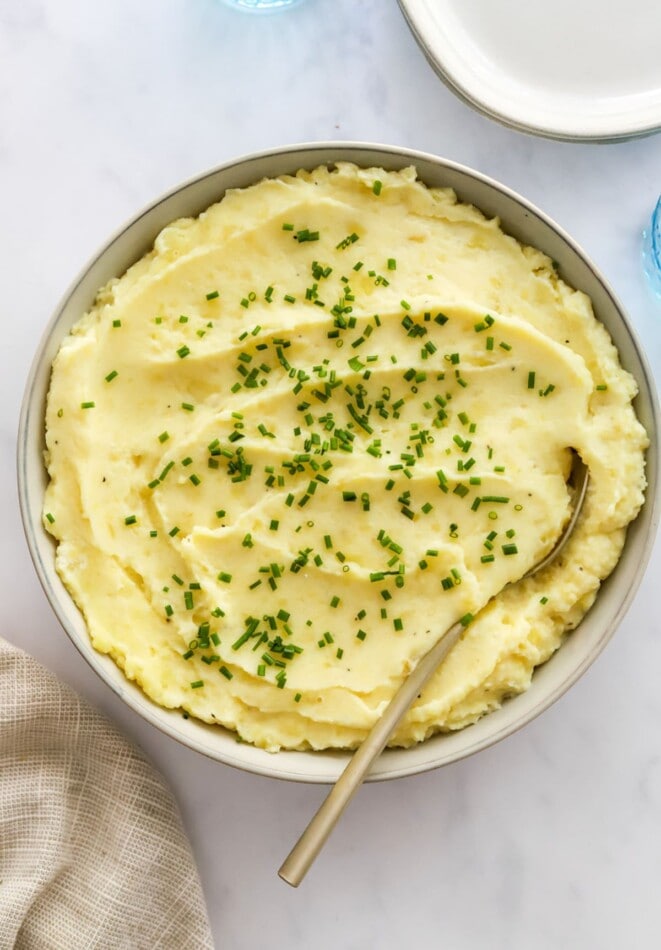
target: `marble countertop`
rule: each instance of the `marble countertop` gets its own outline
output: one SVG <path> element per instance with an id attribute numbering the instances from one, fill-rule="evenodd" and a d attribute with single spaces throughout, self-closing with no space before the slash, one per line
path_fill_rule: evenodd
<path id="1" fill-rule="evenodd" d="M 14 471 L 15 436 L 24 380 L 43 327 L 67 285 L 106 237 L 147 202 L 185 178 L 245 152 L 298 141 L 361 140 L 402 145 L 437 153 L 493 176 L 537 203 L 571 233 L 607 275 L 631 316 L 657 377 L 661 374 L 661 306 L 648 289 L 641 269 L 640 234 L 661 190 L 661 135 L 607 146 L 552 142 L 510 131 L 471 111 L 442 85 L 417 47 L 394 0 L 310 0 L 286 13 L 261 18 L 235 12 L 216 0 L 118 0 L 103 4 L 66 0 L 0 0 L 0 185 L 4 222 L 0 232 L 4 371 L 0 376 L 0 474 L 3 504 L 0 556 L 3 617 L 0 634 L 29 651 L 106 713 L 146 750 L 174 788 L 196 853 L 218 947 L 255 950 L 264 946 L 321 950 L 444 946 L 452 950 L 650 949 L 660 942 L 661 726 L 661 641 L 654 583 L 661 567 L 659 544 L 634 603 L 609 647 L 570 693 L 524 730 L 487 752 L 434 773 L 363 788 L 302 889 L 293 892 L 276 877 L 276 869 L 324 793 L 322 788 L 281 783 L 232 770 L 177 745 L 127 709 L 82 660 L 52 615 L 30 563 L 19 518 Z"/>

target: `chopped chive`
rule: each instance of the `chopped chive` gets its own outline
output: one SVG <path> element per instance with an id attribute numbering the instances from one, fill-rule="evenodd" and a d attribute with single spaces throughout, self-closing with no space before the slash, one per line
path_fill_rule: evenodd
<path id="1" fill-rule="evenodd" d="M 217 289 L 206 294 L 206 300 L 210 301 L 219 298 L 219 293 Z"/>
<path id="2" fill-rule="evenodd" d="M 159 476 L 159 481 L 163 481 L 167 476 L 169 472 L 174 466 L 174 461 L 170 461 L 163 469 Z"/>
<path id="3" fill-rule="evenodd" d="M 536 377 L 535 371 L 531 371 L 528 373 L 527 384 L 527 389 L 535 389 L 535 375 Z"/>
<path id="4" fill-rule="evenodd" d="M 45 517 L 51 524 L 54 523 L 55 519 L 51 512 L 46 512 Z"/>
<path id="5" fill-rule="evenodd" d="M 311 231 L 307 228 L 297 231 L 294 237 L 294 239 L 300 243 L 318 241 L 320 236 L 319 231 Z"/>
<path id="6" fill-rule="evenodd" d="M 190 683 L 190 687 L 193 689 L 197 689 L 203 687 L 204 683 L 201 679 Z"/>
<path id="7" fill-rule="evenodd" d="M 372 191 L 376 196 L 380 195 L 382 188 L 382 182 L 379 180 L 375 180 L 372 185 Z"/>
<path id="8" fill-rule="evenodd" d="M 230 680 L 234 677 L 232 673 L 225 665 L 219 666 L 219 673 L 225 677 L 226 679 Z"/>
<path id="9" fill-rule="evenodd" d="M 190 411 L 194 411 L 194 405 L 189 403 L 183 402 L 181 403 L 181 407 L 183 410 Z"/>
<path id="10" fill-rule="evenodd" d="M 359 236 L 354 232 L 346 237 L 336 245 L 336 250 L 341 250 L 345 249 L 355 242 L 359 240 Z"/>
<path id="11" fill-rule="evenodd" d="M 93 401 L 89 401 L 85 402 L 81 402 L 81 409 L 90 409 L 95 407 L 95 402 Z"/>
<path id="12" fill-rule="evenodd" d="M 218 580 L 224 583 L 230 583 L 232 579 L 232 574 L 225 572 L 220 572 L 217 576 Z"/>
<path id="13" fill-rule="evenodd" d="M 114 328 L 118 328 L 122 326 L 121 319 L 114 319 L 112 322 L 112 327 Z"/>
<path id="14" fill-rule="evenodd" d="M 109 374 L 105 376 L 105 380 L 106 382 L 110 382 L 118 376 L 118 372 L 116 370 L 112 370 Z"/>
<path id="15" fill-rule="evenodd" d="M 133 525 L 137 523 L 137 516 L 134 514 L 129 516 L 125 517 L 124 521 L 125 525 Z"/>

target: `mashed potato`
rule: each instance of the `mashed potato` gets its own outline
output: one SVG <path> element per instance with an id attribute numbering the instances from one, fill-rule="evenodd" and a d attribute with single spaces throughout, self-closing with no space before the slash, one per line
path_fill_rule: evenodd
<path id="1" fill-rule="evenodd" d="M 85 617 L 92 641 L 157 703 L 236 730 L 242 738 L 270 750 L 356 746 L 410 670 L 444 630 L 461 618 L 467 630 L 402 723 L 392 743 L 409 746 L 436 731 L 462 728 L 529 686 L 534 668 L 549 658 L 591 605 L 601 582 L 617 563 L 628 525 L 643 503 L 645 434 L 631 407 L 636 388 L 585 295 L 566 286 L 545 254 L 520 244 L 448 190 L 425 188 L 411 168 L 396 174 L 342 163 L 232 191 L 199 218 L 176 221 L 158 236 L 153 251 L 100 291 L 93 309 L 74 327 L 55 358 L 47 411 L 48 487 L 43 522 L 57 540 L 57 570 Z M 586 507 L 566 552 L 545 571 L 504 591 L 551 549 L 568 517 L 571 448 L 588 464 L 592 478 Z"/>

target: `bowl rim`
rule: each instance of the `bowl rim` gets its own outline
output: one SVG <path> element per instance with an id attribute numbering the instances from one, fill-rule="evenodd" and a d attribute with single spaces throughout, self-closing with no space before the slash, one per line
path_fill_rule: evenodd
<path id="1" fill-rule="evenodd" d="M 348 760 L 350 753 L 338 751 L 317 751 L 266 753 L 263 749 L 254 761 L 217 749 L 177 727 L 172 714 L 182 715 L 180 710 L 168 710 L 156 704 L 121 672 L 121 682 L 110 672 L 106 662 L 118 671 L 115 662 L 78 638 L 63 603 L 50 586 L 55 566 L 43 563 L 36 532 L 46 533 L 40 520 L 31 518 L 32 489 L 28 475 L 31 428 L 41 432 L 41 452 L 44 446 L 43 405 L 35 406 L 35 393 L 41 374 L 50 373 L 51 359 L 46 359 L 47 349 L 73 297 L 94 268 L 139 223 L 177 195 L 220 174 L 230 173 L 252 163 L 311 155 L 312 161 L 292 162 L 291 170 L 353 161 L 362 167 L 370 167 L 358 155 L 368 153 L 370 162 L 388 167 L 388 160 L 416 165 L 426 164 L 470 179 L 505 197 L 552 232 L 593 276 L 619 320 L 641 370 L 635 381 L 649 398 L 651 444 L 646 455 L 647 473 L 652 472 L 641 513 L 647 512 L 648 527 L 639 553 L 637 575 L 624 592 L 599 639 L 573 668 L 567 677 L 520 716 L 453 753 L 406 765 L 387 764 L 394 754 L 406 755 L 409 749 L 386 750 L 367 781 L 379 781 L 426 772 L 464 759 L 497 743 L 527 725 L 566 693 L 592 664 L 610 640 L 632 602 L 650 558 L 659 521 L 660 495 L 657 473 L 661 462 L 661 446 L 659 442 L 659 401 L 649 363 L 624 308 L 595 264 L 575 241 L 552 218 L 514 190 L 469 166 L 423 151 L 393 145 L 347 140 L 296 143 L 247 153 L 199 173 L 168 189 L 119 226 L 87 261 L 61 297 L 43 331 L 28 372 L 20 412 L 17 441 L 17 470 L 19 507 L 30 556 L 49 604 L 71 641 L 95 672 L 131 709 L 156 728 L 191 749 L 236 768 L 273 778 L 308 783 L 333 783 Z M 325 766 L 310 774 L 283 765 L 282 756 L 289 762 L 291 756 L 322 757 Z M 217 201 L 231 188 L 244 186 L 229 184 L 219 189 Z M 219 731 L 223 726 L 200 724 L 204 729 Z M 66 606 L 78 610 L 68 592 Z M 479 720 L 495 720 L 498 710 Z M 436 735 L 414 749 L 440 738 Z M 247 744 L 238 749 L 255 749 Z M 460 731 L 468 734 L 474 726 Z"/>

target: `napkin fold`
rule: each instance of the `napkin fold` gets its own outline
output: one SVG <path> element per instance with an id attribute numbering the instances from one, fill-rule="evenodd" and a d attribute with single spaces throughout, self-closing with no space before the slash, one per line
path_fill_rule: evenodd
<path id="1" fill-rule="evenodd" d="M 32 658 L 0 639 L 0 950 L 205 950 L 213 946 L 204 900 L 193 856 L 175 803 L 165 783 L 148 761 L 102 716 Z"/>

